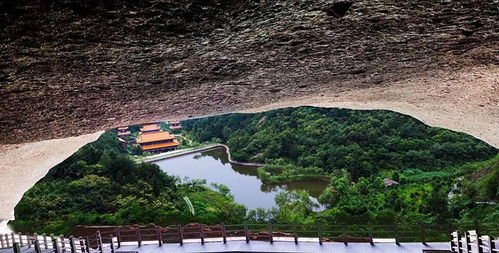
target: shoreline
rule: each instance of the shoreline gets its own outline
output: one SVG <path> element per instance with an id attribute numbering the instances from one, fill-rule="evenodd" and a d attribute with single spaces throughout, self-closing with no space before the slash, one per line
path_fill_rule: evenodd
<path id="1" fill-rule="evenodd" d="M 242 162 L 236 161 L 231 159 L 231 156 L 229 147 L 223 144 L 218 144 L 220 145 L 224 148 L 226 153 L 227 153 L 228 157 L 228 161 L 231 163 L 241 165 L 257 167 L 261 167 L 265 165 L 266 164 L 258 163 L 254 163 Z"/>
<path id="2" fill-rule="evenodd" d="M 265 164 L 259 163 L 255 163 L 241 162 L 233 160 L 232 161 L 229 147 L 223 144 L 217 143 L 218 144 L 213 144 L 202 147 L 186 149 L 184 150 L 177 150 L 178 152 L 171 154 L 167 153 L 163 153 L 155 155 L 157 157 L 149 157 L 149 160 L 147 157 L 141 160 L 137 159 L 136 161 L 145 162 L 155 162 L 165 160 L 190 154 L 203 152 L 218 149 L 224 149 L 225 153 L 226 153 L 228 158 L 228 162 L 232 164 L 248 166 L 257 168 L 260 167 L 265 166 Z M 274 180 L 269 181 L 258 178 L 263 184 L 270 185 L 280 185 L 297 182 L 309 180 L 317 180 L 326 182 L 330 181 L 330 175 L 307 175 L 299 174 L 301 175 L 285 176 L 270 176 L 277 178 Z"/>
<path id="3" fill-rule="evenodd" d="M 132 157 L 132 159 L 136 162 L 154 162 L 168 159 L 195 153 L 206 151 L 220 147 L 220 145 L 218 144 L 212 144 L 210 145 L 192 148 L 182 149 L 157 154 L 139 158 L 136 158 Z"/>
<path id="4" fill-rule="evenodd" d="M 228 157 L 228 162 L 233 164 L 249 166 L 256 167 L 260 167 L 266 164 L 256 163 L 242 162 L 236 161 L 231 159 L 231 156 L 229 147 L 223 144 L 218 143 L 216 144 L 212 144 L 205 146 L 201 147 L 177 150 L 158 154 L 142 158 L 144 159 L 133 159 L 137 162 L 155 162 L 168 159 L 186 155 L 194 153 L 202 152 L 220 148 L 224 149 Z M 174 152 L 176 153 L 169 153 Z"/>

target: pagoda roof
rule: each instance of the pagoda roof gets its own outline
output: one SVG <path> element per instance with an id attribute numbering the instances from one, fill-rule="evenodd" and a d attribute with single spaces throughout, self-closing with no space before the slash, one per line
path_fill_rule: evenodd
<path id="1" fill-rule="evenodd" d="M 117 130 L 128 130 L 128 126 L 123 126 L 125 127 L 118 127 Z"/>
<path id="2" fill-rule="evenodd" d="M 142 131 L 149 131 L 160 130 L 160 127 L 156 124 L 150 124 L 142 126 L 143 127 L 139 130 Z"/>
<path id="3" fill-rule="evenodd" d="M 138 139 L 137 138 L 137 143 L 146 143 L 151 142 L 164 140 L 168 140 L 175 139 L 175 136 L 171 135 L 170 134 L 169 132 L 165 131 L 156 131 L 158 132 L 144 133 L 140 133 L 140 135 Z"/>

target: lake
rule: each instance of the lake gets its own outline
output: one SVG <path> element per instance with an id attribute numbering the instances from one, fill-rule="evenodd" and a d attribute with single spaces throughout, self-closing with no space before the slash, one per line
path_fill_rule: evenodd
<path id="1" fill-rule="evenodd" d="M 228 156 L 224 148 L 218 148 L 213 150 L 181 156 L 155 162 L 164 171 L 171 175 L 177 176 L 181 178 L 198 179 L 206 180 L 208 184 L 214 183 L 226 185 L 230 190 L 235 199 L 235 201 L 244 205 L 249 209 L 262 208 L 268 209 L 276 206 L 274 199 L 278 193 L 287 190 L 307 190 L 315 202 L 328 183 L 321 180 L 307 180 L 277 185 L 264 184 L 257 178 L 257 167 L 237 164 L 233 164 L 228 161 Z"/>

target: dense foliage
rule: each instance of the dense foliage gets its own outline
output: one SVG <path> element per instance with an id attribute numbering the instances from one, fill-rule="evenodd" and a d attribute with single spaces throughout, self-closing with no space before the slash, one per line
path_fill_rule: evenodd
<path id="1" fill-rule="evenodd" d="M 161 225 L 194 222 L 212 224 L 221 222 L 236 223 L 246 219 L 253 222 L 267 222 L 311 224 L 315 223 L 334 224 L 341 222 L 364 224 L 368 222 L 383 223 L 441 223 L 470 224 L 476 221 L 499 228 L 499 205 L 493 203 L 499 201 L 499 156 L 496 149 L 468 135 L 438 128 L 429 127 L 410 117 L 386 111 L 354 111 L 348 110 L 302 107 L 277 110 L 254 114 L 230 114 L 183 122 L 182 142 L 192 147 L 206 141 L 226 143 L 234 160 L 266 163 L 258 172 L 261 181 L 272 183 L 314 178 L 331 181 L 319 199 L 324 209 L 317 213 L 318 204 L 311 199 L 306 191 L 280 193 L 276 199 L 277 207 L 270 210 L 258 209 L 247 212 L 245 207 L 235 202 L 228 188 L 219 184 L 209 187 L 198 181 L 182 182 L 164 173 L 154 164 L 138 164 L 130 160 L 129 154 L 136 151 L 120 147 L 114 132 L 107 132 L 97 141 L 84 147 L 62 163 L 50 170 L 49 174 L 27 192 L 15 210 L 16 220 L 12 223 L 18 231 L 66 233 L 75 225 L 115 225 L 135 223 L 155 223 Z M 399 183 L 387 187 L 383 179 L 393 179 Z M 193 204 L 194 214 L 184 198 Z"/>
<path id="2" fill-rule="evenodd" d="M 310 212 L 310 203 L 304 200 L 303 193 L 287 195 L 289 202 L 277 201 L 279 208 L 274 210 L 253 210 L 248 216 L 255 220 L 272 219 L 278 222 L 344 222 L 365 223 L 369 222 L 388 223 L 395 221 L 409 223 L 417 222 L 434 223 L 469 223 L 478 220 L 497 227 L 499 218 L 499 206 L 481 203 L 485 201 L 498 201 L 499 174 L 497 150 L 483 142 L 468 135 L 439 128 L 429 127 L 411 117 L 387 111 L 359 111 L 336 109 L 303 107 L 283 109 L 254 114 L 231 114 L 186 121 L 182 127 L 197 141 L 219 140 L 228 145 L 234 160 L 266 163 L 258 170 L 261 181 L 273 183 L 304 179 L 329 177 L 331 181 L 319 199 L 327 208 L 319 213 Z M 393 179 L 399 183 L 395 185 L 386 186 L 383 179 Z M 484 175 L 483 170 L 489 172 L 477 180 L 475 175 Z M 456 194 L 451 198 L 447 195 L 451 192 Z"/>
<path id="3" fill-rule="evenodd" d="M 346 169 L 354 180 L 374 174 L 382 170 L 393 170 L 416 169 L 424 171 L 433 171 L 467 162 L 478 161 L 490 158 L 497 153 L 496 149 L 471 136 L 439 128 L 430 127 L 411 117 L 387 111 L 358 111 L 342 109 L 301 107 L 283 109 L 254 114 L 229 114 L 183 122 L 183 126 L 197 141 L 208 141 L 216 137 L 229 146 L 234 160 L 276 164 L 290 163 L 308 170 L 307 167 L 319 168 L 325 173 L 330 173 L 339 169 Z"/>
<path id="4" fill-rule="evenodd" d="M 84 147 L 62 163 L 51 169 L 47 175 L 25 194 L 15 209 L 15 219 L 12 223 L 15 229 L 21 231 L 57 233 L 67 233 L 76 225 L 82 224 L 93 225 L 113 225 L 154 223 L 164 225 L 192 222 L 200 222 L 211 224 L 223 221 L 230 222 L 238 222 L 242 220 L 247 210 L 243 206 L 234 202 L 232 196 L 225 191 L 213 191 L 202 182 L 190 182 L 180 183 L 174 178 L 161 171 L 157 165 L 144 163 L 137 164 L 131 160 L 118 142 L 116 136 L 113 132 L 106 132 L 97 141 Z M 189 197 L 197 214 L 193 217 L 182 197 Z"/>

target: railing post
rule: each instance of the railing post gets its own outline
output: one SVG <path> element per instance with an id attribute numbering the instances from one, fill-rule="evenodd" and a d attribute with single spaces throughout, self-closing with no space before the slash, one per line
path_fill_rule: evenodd
<path id="1" fill-rule="evenodd" d="M 178 225 L 178 232 L 180 244 L 182 247 L 183 243 L 183 236 L 182 229 L 181 225 Z"/>
<path id="2" fill-rule="evenodd" d="M 8 234 L 5 234 L 6 243 L 6 247 L 8 248 L 10 244 Z"/>
<path id="3" fill-rule="evenodd" d="M 36 253 L 42 253 L 42 252 L 39 242 L 38 238 L 37 237 L 34 241 L 34 249 Z"/>
<path id="4" fill-rule="evenodd" d="M 80 247 L 81 253 L 84 253 L 85 251 L 86 250 L 84 241 L 82 237 L 79 237 L 78 239 Z"/>
<path id="5" fill-rule="evenodd" d="M 161 229 L 159 226 L 156 226 L 156 230 L 158 242 L 159 247 L 160 246 L 162 246 L 163 242 L 162 240 Z"/>
<path id="6" fill-rule="evenodd" d="M 458 233 L 456 232 L 451 232 L 451 238 L 452 236 L 450 243 L 450 248 L 452 252 L 456 252 L 455 249 L 457 246 L 456 247 L 456 242 L 453 240 L 459 240 L 457 239 L 457 235 Z"/>
<path id="7" fill-rule="evenodd" d="M 423 222 L 421 225 L 421 238 L 422 244 L 426 245 L 426 236 L 425 229 L 425 225 Z"/>
<path id="8" fill-rule="evenodd" d="M 121 237 L 121 233 L 119 229 L 116 231 L 117 235 L 117 247 L 120 248 L 121 248 L 121 241 L 122 241 Z"/>
<path id="9" fill-rule="evenodd" d="M 273 238 L 273 233 L 272 224 L 270 223 L 268 223 L 269 235 L 269 240 L 272 245 L 274 241 Z"/>
<path id="10" fill-rule="evenodd" d="M 115 253 L 115 250 L 113 240 L 113 235 L 111 235 L 113 234 L 109 235 L 110 243 L 110 247 L 111 253 Z"/>
<path id="11" fill-rule="evenodd" d="M 70 252 L 72 253 L 76 253 L 76 249 L 74 241 L 74 237 L 71 235 L 69 238 Z"/>
<path id="12" fill-rule="evenodd" d="M 471 237 L 469 231 L 466 233 L 467 237 L 467 245 L 466 247 L 467 253 L 471 253 L 472 252 Z"/>
<path id="13" fill-rule="evenodd" d="M 21 248 L 25 246 L 24 245 L 21 233 L 20 232 L 18 233 L 19 239 L 19 243 Z"/>
<path id="14" fill-rule="evenodd" d="M 298 244 L 298 237 L 296 228 L 296 224 L 294 222 L 292 226 L 293 231 L 293 235 L 295 244 Z"/>
<path id="15" fill-rule="evenodd" d="M 488 236 L 488 242 L 489 248 L 489 252 L 497 252 L 496 249 L 497 251 L 495 244 L 495 238 L 492 236 Z"/>
<path id="16" fill-rule="evenodd" d="M 484 253 L 483 248 L 482 249 L 483 244 L 482 239 L 479 233 L 478 232 L 477 230 L 476 232 L 476 239 L 475 244 L 476 242 L 477 252 L 480 253 Z"/>
<path id="17" fill-rule="evenodd" d="M 21 253 L 21 250 L 18 243 L 14 242 L 13 243 L 13 247 L 14 253 Z"/>
<path id="18" fill-rule="evenodd" d="M 3 248 L 5 247 L 4 243 L 3 234 L 0 234 L 0 247 Z"/>
<path id="19" fill-rule="evenodd" d="M 372 225 L 370 222 L 368 225 L 369 241 L 370 245 L 373 246 L 374 246 L 373 236 Z"/>
<path id="20" fill-rule="evenodd" d="M 249 243 L 249 234 L 247 222 L 245 220 L 244 225 L 244 231 L 246 243 Z"/>
<path id="21" fill-rule="evenodd" d="M 226 230 L 225 223 L 222 222 L 221 224 L 222 228 L 222 232 L 223 242 L 225 245 L 227 242 L 227 235 Z"/>
<path id="22" fill-rule="evenodd" d="M 101 236 L 100 231 L 97 231 L 96 238 L 99 252 L 103 253 L 102 237 Z"/>
<path id="23" fill-rule="evenodd" d="M 396 245 L 400 246 L 399 237 L 399 235 L 397 223 L 394 223 L 395 240 Z"/>
<path id="24" fill-rule="evenodd" d="M 42 236 L 43 236 L 44 248 L 47 249 L 48 249 L 48 244 L 47 237 L 45 233 L 43 233 Z"/>
<path id="25" fill-rule="evenodd" d="M 85 244 L 86 252 L 89 253 L 90 253 L 90 241 L 88 236 L 86 236 L 85 239 Z"/>
<path id="26" fill-rule="evenodd" d="M 204 238 L 205 240 L 204 236 L 204 232 L 203 225 L 201 224 L 199 224 L 199 234 L 201 241 L 201 243 L 203 246 L 205 241 Z"/>
<path id="27" fill-rule="evenodd" d="M 38 234 L 36 233 L 34 233 L 33 236 L 35 240 L 38 239 Z M 34 245 L 34 242 L 33 243 Z"/>
<path id="28" fill-rule="evenodd" d="M 136 235 L 138 244 L 138 247 L 141 247 L 142 243 L 142 241 L 140 227 L 137 227 L 136 231 Z"/>
<path id="29" fill-rule="evenodd" d="M 480 226 L 480 222 L 478 220 L 474 220 L 474 224 L 476 233 L 477 235 L 479 234 Z"/>
<path id="30" fill-rule="evenodd" d="M 9 234 L 5 234 L 5 241 L 7 241 L 7 246 L 6 244 L 7 248 L 11 247 L 9 246 L 14 244 L 10 244 L 9 239 Z"/>
<path id="31" fill-rule="evenodd" d="M 60 235 L 59 238 L 61 242 L 61 252 L 66 252 L 65 245 L 65 240 L 63 235 Z"/>
<path id="32" fill-rule="evenodd" d="M 344 222 L 342 225 L 342 227 L 343 241 L 346 246 L 348 244 L 346 236 L 346 226 Z"/>
<path id="33" fill-rule="evenodd" d="M 53 234 L 51 234 L 52 246 L 53 244 L 54 253 L 60 253 L 60 249 L 58 244 L 57 239 Z"/>
<path id="34" fill-rule="evenodd" d="M 459 232 L 457 232 L 457 253 L 461 253 L 463 252 L 462 247 L 462 243 L 463 245 L 461 236 L 459 233 Z"/>
<path id="35" fill-rule="evenodd" d="M 31 248 L 31 239 L 28 233 L 27 236 L 27 247 L 30 248 Z"/>
<path id="36" fill-rule="evenodd" d="M 15 235 L 12 231 L 11 235 L 12 239 L 12 244 L 16 243 L 15 236 Z"/>
<path id="37" fill-rule="evenodd" d="M 464 244 L 463 242 L 464 246 L 463 244 L 464 247 L 463 248 L 465 249 L 466 253 L 470 253 L 469 246 L 470 246 L 469 243 L 470 243 L 469 238 L 469 234 L 470 233 L 466 232 L 464 234 Z"/>
<path id="38" fill-rule="evenodd" d="M 322 232 L 319 224 L 316 224 L 316 227 L 318 236 L 319 244 L 321 245 L 323 244 L 321 236 L 322 234 Z M 347 244 L 346 241 L 343 243 Z"/>

